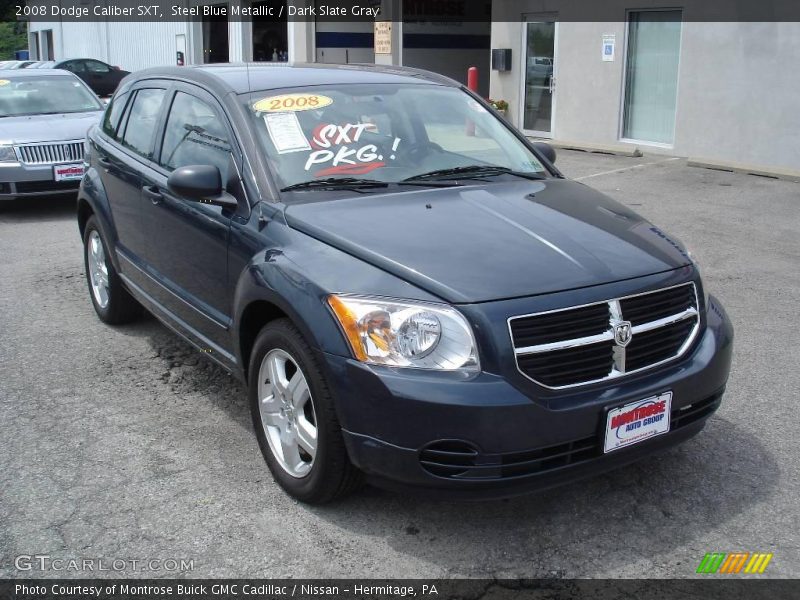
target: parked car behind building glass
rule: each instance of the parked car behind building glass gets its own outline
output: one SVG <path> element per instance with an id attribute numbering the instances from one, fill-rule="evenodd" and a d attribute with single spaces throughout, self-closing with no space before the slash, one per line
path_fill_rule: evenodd
<path id="1" fill-rule="evenodd" d="M 113 94 L 120 82 L 129 72 L 95 59 L 76 58 L 59 61 L 48 61 L 37 66 L 37 68 L 50 68 L 67 70 L 77 75 L 99 96 L 104 97 Z"/>

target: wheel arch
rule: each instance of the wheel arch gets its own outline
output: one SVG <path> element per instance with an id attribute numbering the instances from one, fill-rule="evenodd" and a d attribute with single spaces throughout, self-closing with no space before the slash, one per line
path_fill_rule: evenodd
<path id="1" fill-rule="evenodd" d="M 269 323 L 282 318 L 287 318 L 296 325 L 295 321 L 281 308 L 273 302 L 265 299 L 256 299 L 246 305 L 239 318 L 237 328 L 238 340 L 237 347 L 244 380 L 247 382 L 250 358 L 255 341 L 260 331 Z"/>
<path id="2" fill-rule="evenodd" d="M 243 307 L 234 323 L 235 338 L 234 342 L 243 380 L 247 382 L 249 374 L 249 364 L 254 343 L 259 333 L 268 323 L 281 318 L 286 318 L 295 326 L 315 353 L 328 352 L 339 354 L 347 352 L 345 341 L 322 301 L 315 310 L 312 302 L 291 302 L 273 290 L 257 287 L 255 295 L 248 295 L 248 301 L 239 303 Z M 324 359 L 321 363 L 325 369 Z"/>
<path id="3" fill-rule="evenodd" d="M 78 225 L 81 238 L 83 239 L 85 232 L 86 225 L 90 217 L 94 215 L 95 212 L 86 198 L 80 196 L 78 199 L 77 213 Z"/>
<path id="4" fill-rule="evenodd" d="M 286 318 L 293 324 L 320 359 L 326 354 L 350 357 L 351 353 L 348 343 L 326 301 L 327 295 L 332 291 L 318 281 L 313 269 L 303 268 L 307 258 L 272 249 L 265 252 L 258 243 L 255 251 L 238 274 L 232 301 L 231 345 L 236 357 L 242 379 L 247 382 L 252 346 L 261 329 L 270 322 L 279 318 Z M 322 359 L 323 369 L 327 370 L 327 361 Z M 316 264 L 311 256 L 309 264 Z"/>
<path id="5" fill-rule="evenodd" d="M 99 174 L 94 167 L 90 167 L 86 172 L 79 191 L 77 203 L 77 222 L 81 239 L 83 239 L 87 222 L 93 216 L 97 219 L 98 225 L 109 248 L 110 258 L 115 269 L 119 270 L 119 263 L 114 249 L 118 240 L 107 195 Z"/>

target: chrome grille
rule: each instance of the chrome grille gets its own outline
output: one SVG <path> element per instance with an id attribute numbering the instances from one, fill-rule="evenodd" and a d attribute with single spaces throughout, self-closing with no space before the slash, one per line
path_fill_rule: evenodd
<path id="1" fill-rule="evenodd" d="M 699 307 L 695 285 L 688 283 L 663 289 L 581 306 L 510 318 L 508 322 L 518 369 L 528 378 L 546 387 L 558 389 L 608 380 L 647 369 L 681 356 L 693 342 L 699 328 Z"/>
<path id="2" fill-rule="evenodd" d="M 668 316 L 690 306 L 695 306 L 695 294 L 693 285 L 683 285 L 652 293 L 620 299 L 620 306 L 626 320 L 636 325 Z"/>
<path id="3" fill-rule="evenodd" d="M 16 146 L 16 150 L 22 163 L 31 165 L 42 164 L 54 164 L 72 162 L 77 162 L 83 160 L 83 143 L 80 141 L 69 141 L 71 142 L 29 144 Z"/>

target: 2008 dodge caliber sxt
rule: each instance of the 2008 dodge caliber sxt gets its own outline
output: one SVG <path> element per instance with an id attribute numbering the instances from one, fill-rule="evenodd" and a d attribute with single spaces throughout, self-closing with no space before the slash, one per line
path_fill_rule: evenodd
<path id="1" fill-rule="evenodd" d="M 699 432 L 720 403 L 730 368 L 733 330 L 719 302 L 707 294 L 692 256 L 679 241 L 617 202 L 559 174 L 550 146 L 531 144 L 478 97 L 448 78 L 412 69 L 321 65 L 262 66 L 241 64 L 147 70 L 127 77 L 111 101 L 102 122 L 89 132 L 78 210 L 91 302 L 102 321 L 118 325 L 136 317 L 142 306 L 218 363 L 247 382 L 256 436 L 274 479 L 292 496 L 313 504 L 332 500 L 352 490 L 364 478 L 389 487 L 414 487 L 473 498 L 510 495 L 602 472 L 678 443 Z"/>

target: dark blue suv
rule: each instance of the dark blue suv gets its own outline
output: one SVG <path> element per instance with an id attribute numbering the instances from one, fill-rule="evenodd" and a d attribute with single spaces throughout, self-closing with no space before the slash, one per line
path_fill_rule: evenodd
<path id="1" fill-rule="evenodd" d="M 99 318 L 110 324 L 128 323 L 143 307 L 211 359 L 247 382 L 256 436 L 274 479 L 292 496 L 316 504 L 342 496 L 366 478 L 384 486 L 481 497 L 510 495 L 605 471 L 696 435 L 719 405 L 731 364 L 733 330 L 719 302 L 705 292 L 696 264 L 680 242 L 625 207 L 557 172 L 553 148 L 529 142 L 479 98 L 453 81 L 431 73 L 395 67 L 241 64 L 145 70 L 125 78 L 107 108 L 103 121 L 89 132 L 78 211 L 91 299 Z"/>

